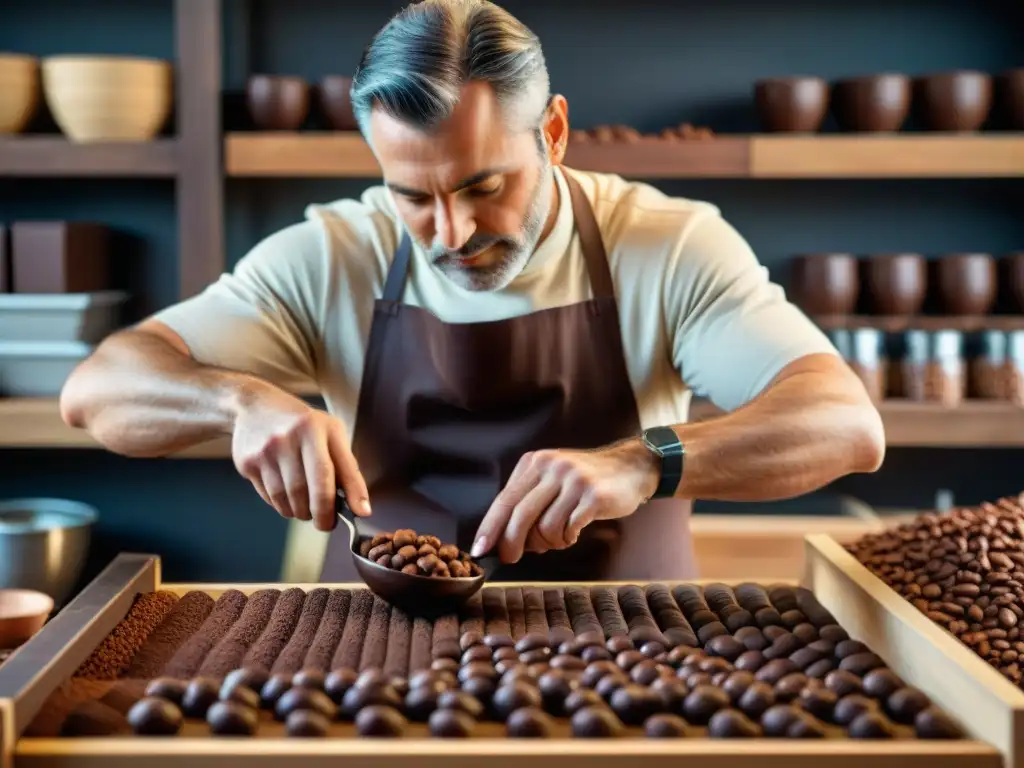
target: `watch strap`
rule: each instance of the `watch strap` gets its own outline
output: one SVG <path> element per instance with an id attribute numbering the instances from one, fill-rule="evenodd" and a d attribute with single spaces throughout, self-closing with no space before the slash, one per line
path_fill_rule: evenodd
<path id="1" fill-rule="evenodd" d="M 685 449 L 674 430 L 668 427 L 654 427 L 644 431 L 644 439 L 647 444 L 661 459 L 661 468 L 659 484 L 652 498 L 666 498 L 673 497 L 677 491 L 682 478 L 685 460 Z"/>

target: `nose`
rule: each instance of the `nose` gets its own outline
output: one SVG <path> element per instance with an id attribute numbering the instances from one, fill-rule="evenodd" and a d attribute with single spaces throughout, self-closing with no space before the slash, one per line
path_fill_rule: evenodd
<path id="1" fill-rule="evenodd" d="M 472 236 L 475 230 L 475 224 L 469 211 L 464 210 L 452 199 L 440 198 L 436 204 L 435 217 L 435 229 L 437 241 L 448 250 L 456 250 L 464 246 Z"/>

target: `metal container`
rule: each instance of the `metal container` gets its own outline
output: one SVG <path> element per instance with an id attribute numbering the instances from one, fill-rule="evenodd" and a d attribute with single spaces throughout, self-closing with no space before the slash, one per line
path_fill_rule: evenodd
<path id="1" fill-rule="evenodd" d="M 0 588 L 31 589 L 46 593 L 60 606 L 69 598 L 84 568 L 94 526 L 98 518 L 98 511 L 93 507 L 77 501 L 52 498 L 22 498 L 0 501 Z"/>
<path id="2" fill-rule="evenodd" d="M 113 291 L 91 293 L 69 294 L 0 294 L 0 341 L 29 342 L 78 342 L 86 344 L 97 344 L 120 325 L 122 306 L 128 297 L 126 293 Z M 0 254 L 0 275 L 3 268 Z M 4 282 L 0 278 L 0 293 Z"/>

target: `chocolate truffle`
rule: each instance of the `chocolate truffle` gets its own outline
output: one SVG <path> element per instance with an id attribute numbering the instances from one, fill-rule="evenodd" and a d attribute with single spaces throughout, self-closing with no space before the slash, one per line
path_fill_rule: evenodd
<path id="1" fill-rule="evenodd" d="M 894 693 L 905 685 L 901 679 L 892 671 L 886 668 L 879 668 L 868 672 L 863 679 L 863 689 L 866 694 L 883 701 L 887 699 Z"/>
<path id="2" fill-rule="evenodd" d="M 840 698 L 853 694 L 858 694 L 862 693 L 862 683 L 861 679 L 849 671 L 843 670 L 836 670 L 827 674 L 824 679 L 825 686 Z"/>
<path id="3" fill-rule="evenodd" d="M 645 660 L 633 666 L 629 673 L 631 680 L 638 684 L 646 686 L 650 684 L 661 676 L 659 665 L 652 660 Z"/>
<path id="4" fill-rule="evenodd" d="M 848 633 L 841 626 L 834 624 L 819 627 L 819 637 L 823 640 L 836 644 L 849 639 Z"/>
<path id="5" fill-rule="evenodd" d="M 446 691 L 438 696 L 437 703 L 437 708 L 463 711 L 475 719 L 480 718 L 484 712 L 484 706 L 477 698 L 464 691 Z"/>
<path id="6" fill-rule="evenodd" d="M 827 735 L 826 725 L 808 713 L 801 710 L 796 710 L 796 718 L 787 730 L 786 736 L 795 739 L 824 739 Z"/>
<path id="7" fill-rule="evenodd" d="M 494 680 L 487 678 L 477 677 L 464 681 L 461 687 L 462 691 L 472 696 L 482 703 L 485 707 L 489 705 L 497 686 Z"/>
<path id="8" fill-rule="evenodd" d="M 590 688 L 594 688 L 601 679 L 608 674 L 619 673 L 619 668 L 613 661 L 607 660 L 591 662 L 583 672 L 580 681 L 581 685 Z"/>
<path id="9" fill-rule="evenodd" d="M 487 662 L 473 662 L 461 667 L 456 678 L 461 682 L 465 682 L 467 679 L 475 677 L 484 677 L 493 679 L 497 679 L 499 675 L 497 671 L 493 665 Z"/>
<path id="10" fill-rule="evenodd" d="M 182 710 L 186 716 L 194 718 L 205 718 L 207 711 L 219 699 L 219 685 L 213 678 L 196 677 L 189 682 L 182 696 Z"/>
<path id="11" fill-rule="evenodd" d="M 762 651 L 770 645 L 770 642 L 759 628 L 748 626 L 738 629 L 733 636 L 736 640 L 743 644 L 746 650 Z"/>
<path id="12" fill-rule="evenodd" d="M 554 723 L 550 716 L 541 710 L 534 707 L 525 707 L 517 709 L 510 713 L 506 721 L 506 732 L 509 737 L 516 738 L 550 738 L 554 728 Z"/>
<path id="13" fill-rule="evenodd" d="M 273 709 L 277 701 L 285 692 L 291 688 L 291 675 L 283 674 L 273 674 L 263 686 L 260 691 L 261 707 L 268 709 Z"/>
<path id="14" fill-rule="evenodd" d="M 844 657 L 840 662 L 839 667 L 842 670 L 847 670 L 857 675 L 863 676 L 872 670 L 884 667 L 884 661 L 876 654 L 869 652 L 865 652 Z"/>
<path id="15" fill-rule="evenodd" d="M 756 672 L 766 664 L 767 660 L 762 652 L 758 650 L 751 650 L 743 653 L 735 660 L 734 665 L 736 669 L 745 671 Z"/>
<path id="16" fill-rule="evenodd" d="M 836 643 L 834 654 L 836 658 L 842 660 L 850 656 L 870 652 L 869 648 L 861 642 L 854 640 L 846 639 Z M 826 639 L 823 634 L 822 639 Z"/>
<path id="17" fill-rule="evenodd" d="M 674 712 L 681 711 L 682 703 L 685 698 L 689 693 L 689 690 L 683 682 L 677 679 L 661 677 L 653 682 L 650 689 L 657 694 L 662 700 L 663 709 L 667 711 Z"/>
<path id="18" fill-rule="evenodd" d="M 589 646 L 581 650 L 579 656 L 584 663 L 589 664 L 601 660 L 609 660 L 613 659 L 613 655 L 609 650 L 602 646 Z"/>
<path id="19" fill-rule="evenodd" d="M 702 685 L 693 689 L 683 702 L 683 715 L 689 722 L 700 725 L 707 724 L 713 714 L 719 710 L 729 707 L 731 703 L 729 696 L 722 689 L 709 685 Z"/>
<path id="20" fill-rule="evenodd" d="M 801 692 L 798 702 L 803 709 L 819 719 L 828 721 L 832 718 L 834 709 L 838 699 L 835 693 L 825 688 L 806 688 Z"/>
<path id="21" fill-rule="evenodd" d="M 553 669 L 538 678 L 537 685 L 542 697 L 544 706 L 546 710 L 555 714 L 560 714 L 566 697 L 578 686 L 578 682 L 562 671 L 557 669 Z"/>
<path id="22" fill-rule="evenodd" d="M 259 694 L 247 687 L 239 683 L 232 685 L 225 683 L 221 688 L 219 696 L 221 701 L 233 701 L 258 710 L 261 700 Z"/>
<path id="23" fill-rule="evenodd" d="M 301 687 L 292 687 L 278 698 L 274 708 L 275 718 L 280 721 L 284 721 L 293 711 L 301 709 L 316 711 L 333 720 L 336 710 L 334 703 L 324 692 L 313 689 Z"/>
<path id="24" fill-rule="evenodd" d="M 620 674 L 609 674 L 600 679 L 593 689 L 606 701 L 610 699 L 614 692 L 629 682 L 628 678 Z"/>
<path id="25" fill-rule="evenodd" d="M 459 639 L 459 647 L 461 651 L 465 651 L 474 646 L 484 644 L 484 638 L 481 633 L 473 631 L 464 632 Z"/>
<path id="26" fill-rule="evenodd" d="M 491 659 L 495 664 L 500 661 L 519 661 L 519 654 L 514 648 L 506 647 L 502 647 L 492 651 L 490 655 Z M 466 652 L 468 653 L 474 649 Z"/>
<path id="27" fill-rule="evenodd" d="M 587 667 L 587 663 L 579 657 L 566 655 L 558 655 L 551 658 L 549 665 L 553 669 L 572 671 L 582 671 Z"/>
<path id="28" fill-rule="evenodd" d="M 656 641 L 647 641 L 639 648 L 640 652 L 648 658 L 653 659 L 659 656 L 659 655 L 667 652 L 667 648 L 663 643 Z"/>
<path id="29" fill-rule="evenodd" d="M 320 690 L 324 690 L 325 686 L 325 677 L 324 673 L 317 669 L 303 669 L 296 673 L 292 679 L 292 685 L 314 688 Z"/>
<path id="30" fill-rule="evenodd" d="M 862 714 L 877 711 L 878 706 L 875 701 L 861 694 L 851 694 L 838 700 L 834 706 L 833 715 L 833 721 L 840 725 L 848 725 Z"/>
<path id="31" fill-rule="evenodd" d="M 606 641 L 603 631 L 590 630 L 579 634 L 575 639 L 578 644 L 582 647 L 594 646 L 599 645 L 603 645 Z"/>
<path id="32" fill-rule="evenodd" d="M 615 635 L 607 639 L 605 646 L 607 650 L 616 655 L 625 651 L 634 649 L 633 641 L 626 635 Z"/>
<path id="33" fill-rule="evenodd" d="M 355 719 L 355 725 L 360 736 L 382 738 L 396 738 L 403 735 L 406 725 L 405 719 L 398 710 L 390 706 L 373 704 L 360 709 Z"/>
<path id="34" fill-rule="evenodd" d="M 739 670 L 730 674 L 723 683 L 721 687 L 730 697 L 733 702 L 737 702 L 755 680 L 754 675 L 748 671 Z"/>
<path id="35" fill-rule="evenodd" d="M 765 735 L 770 737 L 783 738 L 787 735 L 789 728 L 800 719 L 800 712 L 792 706 L 786 705 L 774 705 L 764 712 L 760 719 Z"/>
<path id="36" fill-rule="evenodd" d="M 566 716 L 570 717 L 582 708 L 592 706 L 604 706 L 605 702 L 596 691 L 585 688 L 579 688 L 568 695 L 564 701 L 563 706 L 563 712 Z"/>
<path id="37" fill-rule="evenodd" d="M 540 691 L 534 686 L 521 681 L 516 681 L 511 684 L 499 686 L 492 697 L 491 709 L 496 717 L 501 721 L 505 721 L 510 713 L 515 710 L 526 707 L 542 707 L 543 701 Z"/>
<path id="38" fill-rule="evenodd" d="M 441 738 L 469 738 L 476 724 L 475 720 L 470 715 L 463 711 L 451 709 L 438 709 L 431 714 L 428 723 L 431 736 Z"/>
<path id="39" fill-rule="evenodd" d="M 286 732 L 288 736 L 313 738 L 318 737 L 326 737 L 329 731 L 330 721 L 320 713 L 310 710 L 295 710 L 286 718 Z"/>
<path id="40" fill-rule="evenodd" d="M 895 737 L 895 731 L 890 722 L 881 712 L 874 711 L 872 712 L 865 712 L 856 717 L 848 726 L 848 735 L 855 739 L 890 739 Z"/>
<path id="41" fill-rule="evenodd" d="M 187 685 L 187 681 L 168 677 L 161 677 L 153 679 L 149 682 L 145 689 L 144 695 L 148 697 L 158 697 L 180 706 Z"/>
<path id="42" fill-rule="evenodd" d="M 646 686 L 634 684 L 627 684 L 614 692 L 611 697 L 609 703 L 612 709 L 623 723 L 629 725 L 640 725 L 650 716 L 657 713 L 664 706 L 659 694 Z"/>
<path id="43" fill-rule="evenodd" d="M 209 708 L 206 716 L 211 732 L 217 735 L 232 736 L 251 736 L 256 732 L 259 720 L 257 710 L 235 701 L 218 701 Z"/>
<path id="44" fill-rule="evenodd" d="M 459 663 L 464 666 L 476 662 L 491 662 L 493 653 L 491 649 L 483 645 L 477 645 L 471 647 L 464 652 L 460 658 Z"/>
<path id="45" fill-rule="evenodd" d="M 798 625 L 793 628 L 792 632 L 804 645 L 816 641 L 819 637 L 818 630 L 813 624 L 805 622 Z"/>
<path id="46" fill-rule="evenodd" d="M 241 685 L 259 693 L 270 677 L 270 673 L 265 669 L 258 667 L 244 667 L 233 670 L 225 677 L 222 688 L 234 685 Z"/>
<path id="47" fill-rule="evenodd" d="M 364 708 L 375 705 L 391 708 L 397 710 L 401 707 L 402 699 L 394 689 L 388 685 L 369 686 L 361 687 L 357 685 L 347 691 L 342 700 L 340 711 L 344 717 L 351 718 Z M 305 689 L 292 688 L 292 691 Z"/>
<path id="48" fill-rule="evenodd" d="M 748 717 L 758 719 L 770 708 L 776 704 L 776 698 L 773 689 L 766 683 L 754 681 L 739 698 L 736 704 Z"/>
<path id="49" fill-rule="evenodd" d="M 915 718 L 914 725 L 917 737 L 923 739 L 962 739 L 963 733 L 958 724 L 942 711 L 932 706 L 920 711 Z"/>
<path id="50" fill-rule="evenodd" d="M 885 707 L 888 714 L 897 722 L 903 724 L 912 724 L 919 713 L 931 705 L 930 699 L 920 690 L 910 687 L 905 687 L 896 691 L 888 697 Z"/>
<path id="51" fill-rule="evenodd" d="M 550 648 L 545 647 L 532 650 L 519 655 L 519 660 L 525 664 L 531 665 L 548 661 L 553 655 Z"/>
<path id="52" fill-rule="evenodd" d="M 389 684 L 390 680 L 381 669 L 375 668 L 371 668 L 365 670 L 358 675 L 353 687 L 361 688 L 376 687 Z"/>
<path id="53" fill-rule="evenodd" d="M 492 649 L 503 647 L 514 647 L 515 643 L 509 635 L 494 633 L 484 637 L 483 642 L 486 646 Z"/>
<path id="54" fill-rule="evenodd" d="M 499 686 L 512 684 L 517 681 L 522 681 L 536 686 L 538 679 L 530 670 L 527 666 L 520 664 L 504 673 L 498 682 Z"/>
<path id="55" fill-rule="evenodd" d="M 730 635 L 724 634 L 712 638 L 707 644 L 706 648 L 708 652 L 716 656 L 732 661 L 736 659 L 748 649 L 741 641 Z"/>
<path id="56" fill-rule="evenodd" d="M 708 723 L 708 734 L 713 738 L 755 738 L 761 735 L 761 727 L 752 721 L 740 711 L 733 709 L 723 709 L 716 712 L 710 719 Z"/>
<path id="57" fill-rule="evenodd" d="M 432 712 L 437 708 L 439 692 L 432 687 L 420 686 L 411 689 L 406 695 L 404 701 L 404 714 L 411 720 L 415 722 L 426 722 Z"/>
<path id="58" fill-rule="evenodd" d="M 515 644 L 513 650 L 518 654 L 524 653 L 541 648 L 550 648 L 550 643 L 547 634 L 536 633 L 529 633 L 520 638 Z"/>
<path id="59" fill-rule="evenodd" d="M 688 723 L 677 715 L 661 713 L 650 716 L 644 723 L 644 729 L 646 737 L 659 739 L 674 738 L 685 738 L 688 733 Z"/>
<path id="60" fill-rule="evenodd" d="M 789 702 L 795 700 L 804 689 L 808 682 L 808 677 L 801 672 L 795 672 L 787 675 L 777 682 L 774 687 L 774 692 L 777 700 L 781 702 Z"/>
<path id="61" fill-rule="evenodd" d="M 178 706 L 165 698 L 152 696 L 148 696 L 136 702 L 127 713 L 127 720 L 135 734 L 147 736 L 168 736 L 177 734 L 182 726 L 184 718 Z"/>
<path id="62" fill-rule="evenodd" d="M 624 729 L 623 725 L 611 710 L 603 706 L 591 706 L 576 710 L 571 719 L 572 736 L 579 738 L 610 738 L 620 736 Z"/>
<path id="63" fill-rule="evenodd" d="M 340 704 L 346 692 L 355 685 L 358 678 L 358 673 L 354 670 L 347 668 L 341 668 L 330 672 L 324 680 L 323 689 L 330 698 L 336 703 Z"/>
<path id="64" fill-rule="evenodd" d="M 787 658 L 780 658 L 769 661 L 755 673 L 755 678 L 760 681 L 774 686 L 784 677 L 799 670 L 796 664 Z"/>
<path id="65" fill-rule="evenodd" d="M 633 650 L 628 650 L 620 652 L 614 660 L 621 670 L 628 673 L 635 665 L 648 659 L 639 651 Z"/>
<path id="66" fill-rule="evenodd" d="M 457 660 L 449 658 L 436 658 L 431 663 L 430 669 L 436 671 L 451 672 L 453 679 L 458 671 L 460 665 Z"/>
<path id="67" fill-rule="evenodd" d="M 668 653 L 668 663 L 675 667 L 682 665 L 689 657 L 698 657 L 704 654 L 700 649 L 689 646 L 685 646 L 681 645 L 674 648 Z"/>

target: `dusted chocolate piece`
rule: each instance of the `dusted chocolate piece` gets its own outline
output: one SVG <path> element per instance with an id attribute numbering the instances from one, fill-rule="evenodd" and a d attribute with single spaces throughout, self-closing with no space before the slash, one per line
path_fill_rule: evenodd
<path id="1" fill-rule="evenodd" d="M 491 709 L 494 714 L 499 720 L 504 721 L 512 711 L 525 707 L 541 707 L 543 703 L 540 691 L 534 686 L 521 681 L 517 681 L 509 685 L 501 685 L 492 696 Z"/>
<path id="2" fill-rule="evenodd" d="M 158 697 L 180 706 L 187 686 L 186 681 L 165 677 L 160 677 L 152 680 L 148 683 L 145 689 L 144 695 L 148 697 Z"/>
<path id="3" fill-rule="evenodd" d="M 548 618 L 544 608 L 544 599 L 543 590 L 538 587 L 523 587 L 523 599 L 526 629 L 526 634 L 540 634 L 548 637 Z"/>
<path id="4" fill-rule="evenodd" d="M 564 715 L 570 717 L 576 712 L 584 707 L 597 706 L 604 706 L 605 702 L 596 691 L 585 688 L 578 688 L 566 697 L 563 704 L 563 711 Z"/>
<path id="5" fill-rule="evenodd" d="M 716 712 L 711 718 L 708 724 L 708 734 L 713 738 L 756 738 L 762 735 L 761 728 L 740 711 L 733 709 L 723 709 Z"/>
<path id="6" fill-rule="evenodd" d="M 221 701 L 212 705 L 207 712 L 206 719 L 213 734 L 226 736 L 251 736 L 257 731 L 259 719 L 257 710 L 234 701 Z"/>
<path id="7" fill-rule="evenodd" d="M 220 680 L 229 672 L 241 666 L 248 650 L 261 635 L 268 624 L 274 608 L 281 594 L 281 590 L 272 588 L 257 591 L 250 595 L 240 615 L 228 631 L 212 649 L 199 668 L 198 675 L 212 677 Z"/>
<path id="8" fill-rule="evenodd" d="M 182 697 L 182 710 L 187 717 L 198 718 L 205 718 L 208 709 L 219 699 L 219 687 L 216 680 L 209 678 L 198 677 L 189 682 Z"/>
<path id="9" fill-rule="evenodd" d="M 358 667 L 361 672 L 369 670 L 379 671 L 384 675 L 383 668 L 386 658 L 388 642 L 387 638 L 393 607 L 390 603 L 379 596 L 375 596 L 372 604 L 369 621 L 363 641 L 363 645 Z"/>
<path id="10" fill-rule="evenodd" d="M 664 713 L 651 715 L 644 723 L 644 732 L 647 737 L 660 739 L 673 738 L 685 738 L 688 734 L 688 724 L 680 716 Z"/>
<path id="11" fill-rule="evenodd" d="M 291 681 L 292 675 L 284 673 L 279 673 L 271 676 L 260 690 L 261 707 L 268 709 L 273 709 L 279 699 L 285 692 L 291 688 Z"/>
<path id="12" fill-rule="evenodd" d="M 276 658 L 270 660 L 271 664 L 270 673 L 285 673 L 294 672 L 303 667 L 303 662 L 317 633 L 319 627 L 323 622 L 331 621 L 333 617 L 324 617 L 331 598 L 331 591 L 326 588 L 315 588 L 304 595 L 300 613 L 294 628 L 290 627 L 285 637 L 286 643 Z M 323 668 L 319 666 L 311 665 L 312 668 Z M 334 651 L 332 646 L 330 654 Z"/>
<path id="13" fill-rule="evenodd" d="M 579 738 L 611 738 L 618 737 L 622 734 L 624 727 L 621 722 L 611 710 L 603 706 L 594 706 L 581 708 L 573 714 L 571 721 L 572 736 Z"/>
<path id="14" fill-rule="evenodd" d="M 355 685 L 359 677 L 358 673 L 352 669 L 345 668 L 331 671 L 324 680 L 323 689 L 328 696 L 336 703 L 340 704 L 346 692 Z"/>
<path id="15" fill-rule="evenodd" d="M 292 687 L 279 697 L 274 708 L 275 718 L 280 721 L 284 721 L 291 712 L 300 709 L 318 711 L 326 717 L 334 718 L 336 710 L 335 705 L 325 693 L 314 689 L 299 687 Z"/>
<path id="16" fill-rule="evenodd" d="M 879 712 L 865 712 L 856 717 L 849 725 L 848 734 L 852 739 L 891 739 L 895 737 L 895 731 L 892 725 L 884 715 Z"/>
<path id="17" fill-rule="evenodd" d="M 863 677 L 863 689 L 865 693 L 877 699 L 884 701 L 895 692 L 905 686 L 903 682 L 891 669 L 884 668 L 872 670 Z"/>
<path id="18" fill-rule="evenodd" d="M 638 585 L 625 585 L 619 587 L 617 592 L 620 608 L 627 623 L 629 636 L 635 644 L 641 645 L 647 642 L 655 641 L 665 645 L 667 641 L 650 611 L 644 592 Z"/>
<path id="19" fill-rule="evenodd" d="M 355 725 L 360 736 L 379 738 L 397 738 L 402 736 L 406 727 L 406 720 L 396 708 L 374 704 L 360 709 L 355 718 Z"/>
<path id="20" fill-rule="evenodd" d="M 127 720 L 135 734 L 146 736 L 168 736 L 177 734 L 180 730 L 183 723 L 183 716 L 181 710 L 172 702 L 162 698 L 154 697 L 146 697 L 135 703 L 127 713 Z"/>
<path id="21" fill-rule="evenodd" d="M 295 710 L 286 718 L 286 732 L 288 736 L 293 737 L 318 738 L 327 736 L 330 728 L 330 721 L 320 713 L 312 710 Z"/>
<path id="22" fill-rule="evenodd" d="M 590 590 L 590 599 L 604 634 L 610 636 L 628 634 L 628 626 L 620 608 L 616 590 L 612 587 L 593 586 Z"/>
<path id="23" fill-rule="evenodd" d="M 549 628 L 549 638 L 552 645 L 556 647 L 566 640 L 571 640 L 574 636 L 565 603 L 563 590 L 556 588 L 544 589 L 544 602 Z"/>
<path id="24" fill-rule="evenodd" d="M 475 720 L 469 715 L 463 711 L 457 710 L 446 710 L 440 709 L 433 712 L 429 718 L 429 729 L 432 736 L 440 738 L 469 738 L 476 724 Z"/>
<path id="25" fill-rule="evenodd" d="M 919 713 L 931 705 L 930 699 L 920 690 L 910 687 L 904 687 L 895 692 L 887 699 L 885 707 L 886 711 L 897 723 L 906 724 L 912 724 Z"/>
<path id="26" fill-rule="evenodd" d="M 697 641 L 696 633 L 673 598 L 667 586 L 663 584 L 649 584 L 643 589 L 651 612 L 667 640 L 671 646 L 697 646 Z"/>
<path id="27" fill-rule="evenodd" d="M 834 707 L 833 716 L 833 721 L 840 725 L 848 725 L 862 714 L 877 711 L 878 706 L 875 701 L 861 694 L 851 694 L 838 700 Z"/>
<path id="28" fill-rule="evenodd" d="M 623 723 L 629 725 L 640 725 L 650 716 L 663 708 L 663 702 L 661 696 L 649 687 L 633 684 L 627 684 L 614 692 L 611 697 L 609 703 L 612 709 Z"/>
<path id="29" fill-rule="evenodd" d="M 694 688 L 684 701 L 683 706 L 683 715 L 689 722 L 699 725 L 706 725 L 713 714 L 719 710 L 729 707 L 731 703 L 729 696 L 722 689 L 709 685 L 702 685 Z"/>
<path id="30" fill-rule="evenodd" d="M 533 707 L 527 707 L 514 710 L 509 715 L 506 722 L 506 735 L 513 738 L 550 738 L 554 729 L 554 723 L 550 716 L 543 711 Z"/>
<path id="31" fill-rule="evenodd" d="M 355 590 L 352 595 L 342 633 L 330 664 L 330 669 L 347 668 L 358 669 L 360 665 L 362 650 L 374 603 L 374 595 L 368 590 Z M 435 633 L 438 627 L 435 623 Z M 314 653 L 311 647 L 310 654 Z"/>
<path id="32" fill-rule="evenodd" d="M 302 588 L 292 587 L 282 591 L 275 603 L 262 633 L 247 651 L 240 664 L 240 669 L 249 670 L 259 670 L 263 672 L 262 679 L 252 679 L 246 686 L 258 692 L 269 675 L 269 670 L 286 646 L 300 617 L 307 594 Z"/>
<path id="33" fill-rule="evenodd" d="M 304 658 L 297 666 L 287 660 L 286 665 L 278 669 L 278 663 L 285 659 L 286 654 L 293 653 L 297 655 L 304 640 L 300 637 L 296 648 L 292 648 L 291 641 L 274 667 L 271 672 L 294 672 L 298 668 L 315 668 L 323 670 L 345 666 L 343 663 L 332 664 L 347 625 L 352 599 L 352 591 L 344 589 L 331 590 L 321 619 L 310 642 Z M 308 625 L 303 625 L 300 619 L 300 626 L 296 632 Z M 293 635 L 292 642 L 297 636 Z"/>
<path id="34" fill-rule="evenodd" d="M 484 713 L 484 706 L 476 697 L 464 691 L 445 691 L 438 696 L 437 705 L 439 709 L 449 709 L 463 711 L 475 719 L 482 717 Z"/>
<path id="35" fill-rule="evenodd" d="M 486 586 L 480 591 L 485 621 L 484 627 L 485 635 L 485 643 L 492 648 L 502 647 L 488 643 L 488 639 L 502 638 L 502 645 L 514 646 L 511 627 L 504 590 L 496 587 Z"/>
<path id="36" fill-rule="evenodd" d="M 569 586 L 564 588 L 564 597 L 566 609 L 574 635 L 578 637 L 589 632 L 599 633 L 603 638 L 604 634 L 590 597 L 590 593 L 588 589 L 576 586 Z"/>
<path id="37" fill-rule="evenodd" d="M 925 739 L 959 739 L 963 737 L 963 732 L 957 723 L 950 717 L 936 707 L 928 707 L 917 714 L 914 723 L 915 731 L 918 738 Z"/>
<path id="38" fill-rule="evenodd" d="M 164 670 L 177 651 L 199 628 L 209 615 L 214 606 L 214 600 L 204 592 L 194 590 L 187 593 L 174 603 L 170 611 L 156 627 L 148 634 L 127 668 L 121 672 L 121 678 L 140 679 L 150 679 L 165 674 Z M 129 611 L 129 616 L 124 617 L 126 622 L 133 615 Z M 159 602 L 152 606 L 159 609 Z M 188 676 L 181 674 L 180 679 Z M 4 261 L 0 255 L 0 262 Z"/>

